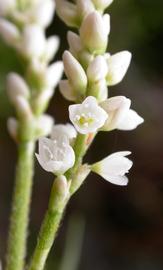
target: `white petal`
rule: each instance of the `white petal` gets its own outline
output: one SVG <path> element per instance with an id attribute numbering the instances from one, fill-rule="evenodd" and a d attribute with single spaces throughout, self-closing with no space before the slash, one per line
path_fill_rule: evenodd
<path id="1" fill-rule="evenodd" d="M 109 86 L 111 86 L 119 83 L 120 82 L 121 82 L 127 71 L 131 61 L 131 53 L 127 51 L 123 51 L 109 57 L 107 63 L 108 61 L 108 72 L 107 77 L 106 79 Z"/>
<path id="2" fill-rule="evenodd" d="M 42 116 L 41 115 L 37 121 L 37 132 L 39 136 L 47 136 L 51 133 L 53 125 L 54 125 L 54 120 L 50 115 L 44 114 Z"/>
<path id="3" fill-rule="evenodd" d="M 46 79 L 48 87 L 55 88 L 57 85 L 62 76 L 63 72 L 63 65 L 62 61 L 57 61 L 59 62 L 56 62 L 48 67 L 46 75 Z"/>
<path id="4" fill-rule="evenodd" d="M 53 0 L 42 0 L 41 2 L 40 0 L 38 4 L 33 12 L 33 16 L 36 22 L 40 24 L 41 26 L 46 27 L 50 24 L 53 18 L 55 8 L 55 4 Z"/>
<path id="5" fill-rule="evenodd" d="M 113 184 L 121 186 L 126 186 L 128 183 L 128 178 L 125 176 L 114 176 L 110 175 L 109 177 L 109 175 L 105 175 L 104 177 L 103 175 L 103 178 Z"/>
<path id="6" fill-rule="evenodd" d="M 93 61 L 92 61 L 88 67 L 87 72 L 87 74 L 89 81 L 94 82 L 104 79 L 106 77 L 108 68 L 107 69 L 107 64 L 105 58 L 102 56 L 99 56 L 95 57 Z"/>
<path id="7" fill-rule="evenodd" d="M 136 128 L 136 127 L 144 122 L 144 119 L 140 116 L 137 114 L 137 112 L 131 109 L 130 109 L 123 119 L 122 120 L 118 125 L 117 128 L 120 130 L 132 130 Z"/>
<path id="8" fill-rule="evenodd" d="M 116 128 L 118 128 L 119 123 L 121 123 L 125 117 L 129 110 L 131 104 L 131 100 L 123 96 L 115 96 L 117 97 L 113 97 L 106 100 L 101 103 L 100 104 L 101 107 L 107 112 L 108 116 L 104 126 L 103 125 L 103 130 L 112 130 Z"/>
<path id="9" fill-rule="evenodd" d="M 75 138 L 76 138 L 77 134 L 77 133 L 74 127 L 72 126 L 74 125 L 72 125 L 68 123 L 68 124 L 63 125 L 63 124 L 54 125 L 51 133 L 51 139 L 56 140 L 56 138 L 57 138 L 62 135 L 64 135 L 69 139 L 67 140 L 71 140 Z"/>

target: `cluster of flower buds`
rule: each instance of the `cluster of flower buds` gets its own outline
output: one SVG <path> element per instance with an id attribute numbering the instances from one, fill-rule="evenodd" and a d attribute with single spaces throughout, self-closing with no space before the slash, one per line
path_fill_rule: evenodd
<path id="1" fill-rule="evenodd" d="M 20 123 L 33 123 L 35 131 L 31 136 L 37 137 L 49 134 L 53 124 L 53 119 L 49 116 L 43 114 L 54 92 L 54 90 L 63 73 L 63 65 L 61 61 L 49 65 L 59 47 L 59 38 L 56 36 L 52 36 L 46 39 L 45 31 L 47 26 L 51 23 L 55 9 L 55 4 L 53 0 L 0 0 L 0 34 L 4 41 L 17 52 L 23 61 L 25 69 L 24 71 L 25 79 L 19 75 L 13 72 L 8 75 L 7 80 L 7 89 L 9 98 L 16 110 L 19 122 L 14 118 L 9 119 L 8 126 L 10 133 L 14 138 L 18 139 L 19 127 L 24 125 Z M 25 136 L 27 129 L 22 137 L 28 137 L 30 136 Z"/>
<path id="2" fill-rule="evenodd" d="M 74 3 L 63 0 L 56 0 L 56 9 L 59 16 L 68 26 L 75 27 L 79 30 L 79 34 L 69 31 L 68 35 L 69 51 L 64 51 L 63 58 L 64 68 L 67 79 L 59 81 L 60 90 L 63 96 L 68 100 L 78 104 L 69 105 L 69 117 L 75 129 L 70 126 L 55 127 L 50 139 L 43 138 L 39 142 L 39 152 L 38 159 L 43 168 L 56 174 L 64 174 L 69 168 L 73 167 L 76 157 L 73 148 L 74 138 L 80 136 L 93 137 L 100 131 L 110 131 L 115 129 L 124 130 L 132 130 L 145 121 L 135 111 L 130 108 L 131 104 L 131 100 L 123 96 L 108 97 L 108 86 L 112 86 L 118 84 L 124 77 L 128 69 L 131 59 L 131 53 L 127 51 L 123 51 L 112 55 L 106 52 L 110 30 L 110 16 L 107 14 L 103 14 L 105 9 L 111 4 L 112 0 L 76 0 Z M 126 185 L 128 181 L 126 174 L 132 166 L 132 162 L 126 157 L 131 153 L 128 151 L 123 151 L 112 154 L 95 164 L 86 166 L 86 171 L 85 176 L 88 176 L 88 169 L 100 175 L 106 180 L 118 185 Z"/>

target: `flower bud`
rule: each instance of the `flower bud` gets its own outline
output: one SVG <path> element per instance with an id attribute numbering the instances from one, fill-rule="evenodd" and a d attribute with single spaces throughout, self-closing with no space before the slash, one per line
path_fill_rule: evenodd
<path id="1" fill-rule="evenodd" d="M 29 104 L 27 100 L 22 96 L 17 96 L 15 99 L 14 103 L 18 114 L 20 118 L 24 121 L 24 120 L 26 121 L 30 121 L 33 117 L 33 115 Z"/>
<path id="2" fill-rule="evenodd" d="M 104 53 L 106 49 L 107 45 L 108 37 L 108 29 L 106 30 L 104 21 L 102 16 L 99 12 L 95 11 L 95 12 L 90 13 L 84 20 L 81 26 L 80 31 L 80 36 L 83 44 L 91 53 L 100 54 Z"/>
<path id="3" fill-rule="evenodd" d="M 12 23 L 11 23 L 8 21 L 4 19 L 0 19 L 0 34 L 6 43 L 11 46 L 15 46 L 20 37 L 20 34 L 18 28 Z"/>
<path id="4" fill-rule="evenodd" d="M 3 1 L 5 0 L 0 0 L 0 16 L 5 16 L 15 7 L 16 3 L 16 1 L 14 0 L 7 0 Z"/>
<path id="5" fill-rule="evenodd" d="M 64 98 L 70 101 L 75 101 L 76 99 L 77 98 L 74 90 L 70 84 L 68 80 L 61 80 L 59 84 L 59 87 L 60 91 Z"/>
<path id="6" fill-rule="evenodd" d="M 82 48 L 83 50 L 80 38 L 77 34 L 71 31 L 68 31 L 67 37 L 69 46 L 70 47 L 70 51 L 76 59 L 77 57 L 78 59 L 78 54 L 81 52 Z"/>
<path id="7" fill-rule="evenodd" d="M 46 75 L 46 83 L 47 87 L 51 88 L 55 88 L 60 80 L 62 76 L 63 72 L 63 65 L 62 61 L 57 61 L 59 62 L 56 62 L 51 65 L 47 68 Z"/>
<path id="8" fill-rule="evenodd" d="M 52 209 L 57 209 L 59 212 L 60 206 L 61 208 L 63 204 L 66 199 L 69 195 L 69 185 L 65 176 L 61 175 L 56 178 L 53 185 L 50 198 L 51 198 L 49 204 Z"/>
<path id="9" fill-rule="evenodd" d="M 111 86 L 118 84 L 120 82 L 121 82 L 127 71 L 131 61 L 131 56 L 132 56 L 130 52 L 126 51 L 122 51 L 122 52 L 117 53 L 109 57 L 108 57 L 107 61 L 108 67 L 108 72 L 106 78 L 107 83 L 110 87 Z"/>
<path id="10" fill-rule="evenodd" d="M 93 96 L 96 97 L 96 98 L 98 101 L 99 102 L 105 101 L 107 99 L 108 95 L 108 91 L 105 79 L 102 79 L 94 83 L 92 83 L 88 90 L 88 94 Z"/>
<path id="11" fill-rule="evenodd" d="M 34 8 L 32 13 L 31 16 L 36 23 L 41 25 L 43 27 L 47 27 L 51 22 L 53 18 L 55 8 L 55 4 L 53 0 L 40 0 L 42 1 L 38 1 L 38 3 L 35 8 Z"/>
<path id="12" fill-rule="evenodd" d="M 78 25 L 77 8 L 75 4 L 69 2 L 64 0 L 56 0 L 56 10 L 58 15 L 65 23 L 66 24 L 69 26 L 74 27 L 78 26 Z"/>
<path id="13" fill-rule="evenodd" d="M 7 128 L 9 133 L 14 140 L 17 140 L 17 137 L 18 133 L 17 135 L 18 129 L 18 122 L 14 117 L 10 117 L 7 121 Z"/>
<path id="14" fill-rule="evenodd" d="M 76 91 L 77 92 L 82 95 L 85 94 L 86 89 L 87 85 L 87 77 L 84 70 L 78 61 L 74 58 L 70 52 L 66 51 L 65 51 L 63 55 L 63 59 L 65 71 L 66 75 L 72 86 Z"/>
<path id="15" fill-rule="evenodd" d="M 91 0 L 78 0 L 77 3 L 77 11 L 79 18 L 80 16 L 81 21 L 89 14 L 95 10 L 95 8 Z"/>
<path id="16" fill-rule="evenodd" d="M 13 72 L 11 74 L 10 72 L 8 76 L 7 77 L 7 89 L 8 95 L 12 103 L 15 104 L 15 103 L 17 96 L 22 96 L 27 99 L 29 98 L 30 92 L 28 87 L 25 81 L 22 77 L 17 74 Z"/>
<path id="17" fill-rule="evenodd" d="M 52 36 L 48 38 L 46 44 L 45 49 L 45 53 L 44 51 L 45 56 L 44 56 L 47 62 L 51 61 L 53 57 L 54 57 L 59 47 L 59 42 L 60 44 L 59 38 L 56 36 Z"/>
<path id="18" fill-rule="evenodd" d="M 94 4 L 96 8 L 97 9 L 101 11 L 105 11 L 103 10 L 105 9 L 114 1 L 112 0 L 92 0 L 92 1 Z"/>
<path id="19" fill-rule="evenodd" d="M 97 82 L 105 78 L 107 74 L 108 69 L 106 61 L 104 57 L 102 56 L 99 56 L 95 57 L 93 61 L 92 61 L 88 67 L 87 71 L 87 75 L 89 80 L 89 82 Z"/>

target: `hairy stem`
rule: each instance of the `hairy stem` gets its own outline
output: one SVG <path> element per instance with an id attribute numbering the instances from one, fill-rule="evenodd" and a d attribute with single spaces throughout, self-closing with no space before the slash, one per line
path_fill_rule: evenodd
<path id="1" fill-rule="evenodd" d="M 6 270 L 20 270 L 24 269 L 24 261 L 26 253 L 26 248 L 27 230 L 28 224 L 30 203 L 32 186 L 33 170 L 35 142 L 31 141 L 32 142 L 22 142 L 19 144 L 18 155 L 18 162 L 16 172 L 16 180 L 14 190 L 12 207 L 11 214 L 8 243 L 7 260 Z"/>

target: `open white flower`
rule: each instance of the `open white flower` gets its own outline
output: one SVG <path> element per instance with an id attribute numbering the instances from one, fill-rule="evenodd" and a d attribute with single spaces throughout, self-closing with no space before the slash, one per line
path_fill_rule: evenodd
<path id="1" fill-rule="evenodd" d="M 128 151 L 123 151 L 121 152 L 117 152 L 112 154 L 100 161 L 92 165 L 92 171 L 98 174 L 111 183 L 118 185 L 124 186 L 128 184 L 128 179 L 125 174 L 128 173 L 133 164 L 133 162 L 127 158 L 125 157 L 130 154 L 132 153 Z"/>
<path id="2" fill-rule="evenodd" d="M 63 125 L 65 124 L 58 124 L 53 126 L 51 134 L 51 139 L 56 140 L 56 138 L 57 138 L 61 135 L 62 137 L 62 135 L 67 137 L 68 141 L 70 141 L 75 138 L 76 138 L 77 134 L 76 129 L 71 124 L 67 123 L 68 124 Z"/>
<path id="3" fill-rule="evenodd" d="M 107 61 L 108 67 L 108 71 L 106 79 L 109 86 L 112 86 L 117 84 L 120 82 L 121 82 L 127 71 L 131 61 L 131 56 L 132 56 L 130 52 L 126 51 L 122 51 L 122 52 L 117 53 L 109 57 L 108 57 Z"/>
<path id="4" fill-rule="evenodd" d="M 82 104 L 72 105 L 69 106 L 69 115 L 71 122 L 72 122 L 79 133 L 84 134 L 92 133 L 96 132 L 99 128 L 103 126 L 108 116 L 106 112 L 99 106 L 95 97 L 89 96 L 84 100 Z"/>
<path id="5" fill-rule="evenodd" d="M 141 117 L 134 111 L 130 109 L 131 101 L 131 100 L 123 96 L 117 96 L 108 99 L 99 104 L 107 113 L 108 117 L 102 129 L 103 130 L 107 131 L 115 129 L 124 130 L 131 130 L 136 128 L 139 124 L 143 123 L 144 119 Z"/>
<path id="6" fill-rule="evenodd" d="M 75 156 L 74 152 L 72 148 L 67 142 L 67 138 L 64 136 L 60 136 L 55 140 L 49 139 L 44 137 L 39 139 L 39 154 L 35 154 L 40 164 L 43 168 L 45 170 L 49 172 L 53 172 L 54 174 L 59 175 L 63 174 L 70 168 L 74 165 L 75 160 Z"/>

